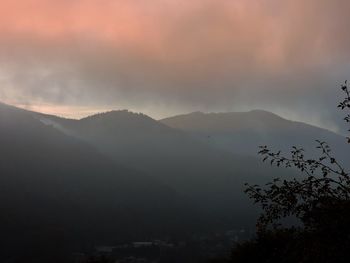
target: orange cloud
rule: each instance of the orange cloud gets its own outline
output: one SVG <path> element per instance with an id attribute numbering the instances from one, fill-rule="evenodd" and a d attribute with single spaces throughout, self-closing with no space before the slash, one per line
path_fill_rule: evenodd
<path id="1" fill-rule="evenodd" d="M 0 8 L 0 99 L 38 101 L 60 104 L 107 104 L 128 105 L 136 109 L 146 108 L 153 102 L 168 107 L 170 103 L 179 107 L 203 106 L 215 109 L 216 105 L 231 105 L 235 101 L 253 104 L 252 98 L 260 99 L 272 90 L 276 93 L 287 93 L 288 100 L 294 92 L 304 92 L 305 87 L 316 87 L 320 83 L 327 83 L 325 72 L 333 76 L 340 66 L 345 72 L 349 55 L 350 37 L 348 33 L 350 1 L 343 0 L 158 0 L 1 0 Z M 250 100 L 236 99 L 244 97 Z"/>
<path id="2" fill-rule="evenodd" d="M 57 42 L 84 42 L 88 45 L 92 43 L 104 43 L 118 49 L 125 49 L 169 60 L 182 60 L 198 58 L 202 58 L 207 55 L 218 55 L 230 53 L 237 55 L 245 55 L 261 51 L 255 49 L 265 49 L 262 39 L 270 28 L 268 16 L 263 10 L 264 6 L 257 1 L 198 0 L 190 1 L 179 0 L 175 1 L 171 0 L 141 1 L 131 0 L 127 1 L 95 0 L 56 1 L 48 0 L 24 0 L 20 2 L 5 0 L 1 2 L 0 17 L 0 28 L 2 36 L 18 36 L 32 38 L 38 38 L 42 41 Z"/>

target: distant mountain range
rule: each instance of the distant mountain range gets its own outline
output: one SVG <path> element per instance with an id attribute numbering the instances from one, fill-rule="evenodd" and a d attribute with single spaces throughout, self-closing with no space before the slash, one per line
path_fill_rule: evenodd
<path id="1" fill-rule="evenodd" d="M 256 155 L 258 145 L 267 145 L 274 149 L 289 152 L 292 146 L 301 147 L 312 157 L 317 155 L 316 144 L 315 140 L 326 141 L 330 146 L 334 148 L 334 154 L 345 162 L 349 161 L 348 154 L 348 146 L 344 141 L 344 137 L 331 131 L 314 126 L 305 123 L 287 120 L 273 113 L 261 110 L 255 110 L 247 112 L 217 113 L 204 113 L 198 112 L 167 118 L 159 121 L 170 127 L 184 131 L 203 141 L 215 147 L 235 153 L 252 155 Z"/>
<path id="2" fill-rule="evenodd" d="M 241 224 L 247 221 L 247 210 L 252 211 L 248 200 L 243 194 L 244 182 L 264 182 L 276 171 L 261 163 L 256 156 L 250 156 L 235 154 L 225 150 L 218 149 L 194 137 L 186 132 L 172 128 L 147 116 L 126 111 L 113 111 L 74 121 L 44 115 L 41 120 L 46 123 L 50 123 L 67 134 L 88 143 L 113 160 L 122 164 L 127 167 L 131 167 L 156 178 L 193 202 L 195 206 L 205 213 L 216 215 L 215 221 L 217 226 L 229 222 Z M 234 211 L 242 211 L 237 215 L 229 211 L 235 205 Z"/>
<path id="3" fill-rule="evenodd" d="M 0 105 L 0 201 L 1 213 L 0 217 L 1 249 L 0 261 L 5 262 L 13 257 L 19 262 L 30 262 L 31 257 L 37 262 L 63 262 L 57 257 L 85 245 L 131 239 L 138 239 L 159 235 L 173 235 L 200 228 L 196 209 L 185 198 L 178 194 L 174 190 L 153 177 L 123 166 L 100 153 L 88 144 L 67 135 L 41 121 L 36 114 L 4 105 Z"/>
<path id="4" fill-rule="evenodd" d="M 145 115 L 124 111 L 115 111 L 99 114 L 79 120 L 71 120 L 20 109 L 0 103 L 0 165 L 1 169 L 0 186 L 0 204 L 4 212 L 0 215 L 1 246 L 7 251 L 1 257 L 8 260 L 15 254 L 16 259 L 32 254 L 38 262 L 47 262 L 48 258 L 38 259 L 42 252 L 35 254 L 36 249 L 40 248 L 46 251 L 61 249 L 68 253 L 77 248 L 95 243 L 111 242 L 120 239 L 138 239 L 151 236 L 185 235 L 185 233 L 223 230 L 238 227 L 253 227 L 257 211 L 243 193 L 244 182 L 263 183 L 276 176 L 300 176 L 292 171 L 276 169 L 263 163 L 256 155 L 258 145 L 267 144 L 283 150 L 292 145 L 302 145 L 310 149 L 315 139 L 325 140 L 345 153 L 344 138 L 332 132 L 302 123 L 289 121 L 269 112 L 257 111 L 242 113 L 220 113 L 206 114 L 198 112 L 157 121 Z M 339 152 L 343 160 L 349 157 Z M 19 246 L 23 254 L 17 253 Z"/>

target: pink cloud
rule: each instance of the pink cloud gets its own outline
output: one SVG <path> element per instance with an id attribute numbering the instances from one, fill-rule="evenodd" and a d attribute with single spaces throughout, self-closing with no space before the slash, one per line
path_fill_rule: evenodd
<path id="1" fill-rule="evenodd" d="M 325 71 L 334 76 L 337 69 L 347 63 L 349 56 L 350 36 L 348 32 L 350 2 L 345 0 L 284 0 L 88 0 L 1 0 L 0 12 L 0 99 L 40 100 L 52 103 L 117 104 L 127 104 L 147 107 L 151 103 L 180 105 L 189 108 L 193 105 L 215 108 L 219 103 L 224 108 L 238 98 L 265 97 L 271 91 L 292 94 L 316 87 L 315 78 L 325 78 Z M 316 80 L 323 83 L 327 81 Z"/>

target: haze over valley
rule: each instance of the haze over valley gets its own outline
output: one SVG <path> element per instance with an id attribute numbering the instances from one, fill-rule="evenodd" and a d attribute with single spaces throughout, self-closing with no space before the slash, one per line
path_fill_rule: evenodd
<path id="1" fill-rule="evenodd" d="M 0 0 L 0 263 L 208 263 L 273 262 L 342 263 L 343 258 L 349 258 L 350 182 L 349 125 L 350 87 L 347 81 L 350 75 L 350 0 L 125 0 Z"/>
<path id="2" fill-rule="evenodd" d="M 1 230 L 5 238 L 1 245 L 8 252 L 2 258 L 9 256 L 20 248 L 19 259 L 33 255 L 46 258 L 43 248 L 51 253 L 62 253 L 62 257 L 77 249 L 96 244 L 113 244 L 125 240 L 173 237 L 184 238 L 191 235 L 240 229 L 253 231 L 257 210 L 243 193 L 244 183 L 261 183 L 281 175 L 278 170 L 262 162 L 256 154 L 258 149 L 256 145 L 272 144 L 281 148 L 285 139 L 298 146 L 310 141 L 309 147 L 313 146 L 311 138 L 327 139 L 336 147 L 341 149 L 344 138 L 330 131 L 298 122 L 289 121 L 269 112 L 255 110 L 250 112 L 205 114 L 197 112 L 156 121 L 146 115 L 125 110 L 102 113 L 78 120 L 68 119 L 24 110 L 1 103 L 0 108 L 1 146 L 1 205 L 6 213 L 2 218 Z M 297 171 L 283 172 L 285 178 L 298 176 Z M 33 239 L 37 242 L 29 245 Z"/>

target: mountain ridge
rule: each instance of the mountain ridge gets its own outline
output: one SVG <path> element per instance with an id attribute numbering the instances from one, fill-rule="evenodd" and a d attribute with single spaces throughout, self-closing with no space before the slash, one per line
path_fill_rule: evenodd
<path id="1" fill-rule="evenodd" d="M 288 119 L 281 116 L 273 112 L 259 109 L 252 109 L 254 110 L 244 111 L 222 112 L 205 112 L 197 111 L 185 114 L 176 115 L 160 119 L 159 120 L 160 122 L 165 124 L 170 127 L 182 129 L 176 126 L 176 120 L 180 120 L 184 121 L 184 119 L 188 119 L 188 122 L 193 117 L 209 118 L 222 117 L 227 117 L 232 118 L 236 117 L 256 118 L 254 119 L 261 118 L 268 118 L 269 121 L 273 120 L 287 123 L 291 123 L 303 125 L 320 129 L 336 134 L 340 136 L 341 135 L 333 131 L 326 128 L 300 121 Z M 195 122 L 195 119 L 191 120 Z"/>
<path id="2" fill-rule="evenodd" d="M 166 235 L 172 232 L 196 230 L 201 218 L 190 202 L 172 188 L 150 175 L 121 165 L 102 154 L 90 145 L 72 136 L 68 136 L 57 129 L 40 121 L 40 117 L 31 112 L 0 105 L 0 167 L 1 171 L 0 184 L 0 206 L 4 212 L 0 216 L 0 230 L 2 234 L 0 245 L 6 253 L 0 255 L 0 262 L 14 257 L 20 263 L 29 259 L 33 262 L 57 262 L 55 256 L 81 247 L 85 244 L 104 242 L 114 242 L 117 236 L 121 238 L 140 238 L 148 236 Z"/>
<path id="3" fill-rule="evenodd" d="M 289 119 L 283 117 L 271 111 L 260 109 L 254 109 L 246 111 L 240 111 L 218 112 L 208 112 L 196 111 L 188 113 L 175 115 L 159 119 L 155 119 L 148 115 L 141 112 L 134 112 L 127 109 L 113 110 L 106 111 L 97 113 L 84 117 L 77 119 L 68 118 L 51 114 L 24 109 L 10 104 L 5 103 L 0 101 L 0 107 L 5 107 L 31 113 L 35 115 L 39 115 L 48 117 L 51 119 L 56 119 L 62 121 L 72 122 L 77 121 L 84 121 L 100 117 L 111 115 L 129 114 L 129 116 L 136 116 L 143 117 L 157 121 L 163 124 L 175 119 L 180 118 L 192 116 L 205 116 L 228 115 L 236 115 L 243 114 L 247 115 L 254 114 L 258 114 L 275 118 L 283 121 L 287 121 L 306 125 L 325 130 L 331 132 L 340 136 L 343 136 L 336 132 L 323 127 L 312 124 L 306 122 Z"/>
<path id="4" fill-rule="evenodd" d="M 317 156 L 316 145 L 315 139 L 328 142 L 337 152 L 337 157 L 341 160 L 345 162 L 349 161 L 346 157 L 347 146 L 345 142 L 345 137 L 339 134 L 329 130 L 302 122 L 289 120 L 267 111 L 257 110 L 246 112 L 216 113 L 189 114 L 180 115 L 160 120 L 164 125 L 190 133 L 194 137 L 221 149 L 225 149 L 235 153 L 239 152 L 251 155 L 256 155 L 258 145 L 268 145 L 273 149 L 288 152 L 292 146 L 303 147 L 311 154 L 311 157 Z"/>

